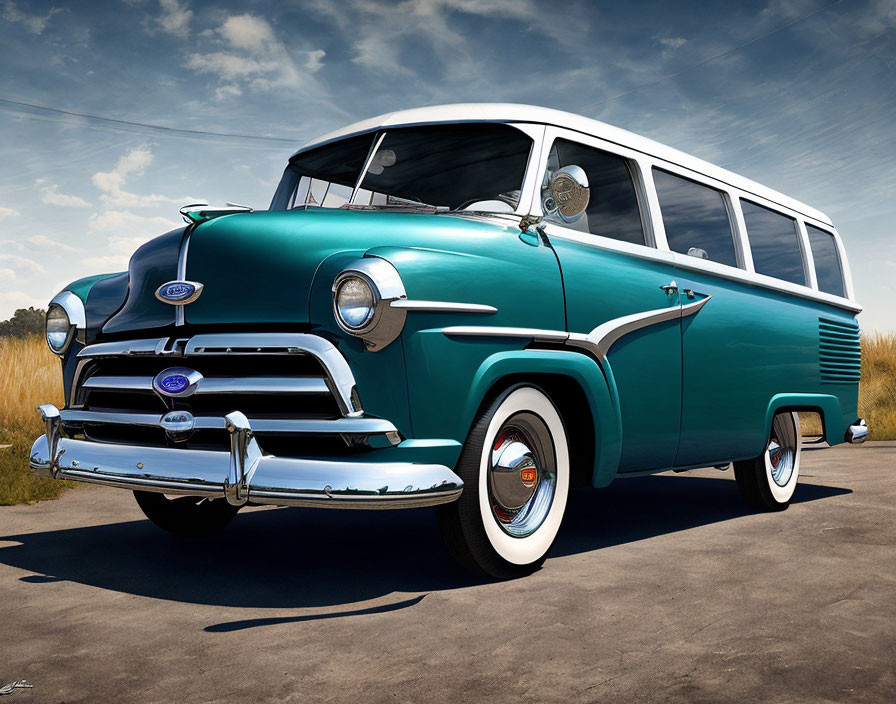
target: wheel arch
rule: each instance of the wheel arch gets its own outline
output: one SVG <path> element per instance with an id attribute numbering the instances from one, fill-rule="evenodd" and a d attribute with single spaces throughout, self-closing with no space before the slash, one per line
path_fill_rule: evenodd
<path id="1" fill-rule="evenodd" d="M 823 394 L 791 393 L 780 393 L 772 397 L 766 413 L 763 438 L 762 443 L 770 436 L 773 418 L 776 414 L 782 412 L 811 412 L 818 413 L 821 419 L 825 440 L 831 445 L 843 442 L 844 433 L 850 421 L 845 419 L 839 398 L 833 395 Z M 759 455 L 762 448 L 758 448 L 755 454 Z"/>
<path id="2" fill-rule="evenodd" d="M 577 352 L 553 350 L 520 350 L 493 354 L 485 359 L 475 375 L 464 411 L 463 426 L 470 430 L 479 414 L 502 393 L 514 386 L 529 384 L 541 388 L 556 406 L 563 420 L 569 443 L 573 485 L 605 486 L 612 481 L 618 468 L 622 441 L 621 416 L 601 369 L 592 359 Z"/>

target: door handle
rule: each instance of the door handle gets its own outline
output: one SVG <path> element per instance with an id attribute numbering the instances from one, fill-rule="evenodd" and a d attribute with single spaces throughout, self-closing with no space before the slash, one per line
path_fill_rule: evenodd
<path id="1" fill-rule="evenodd" d="M 669 284 L 665 285 L 661 285 L 659 288 L 664 291 L 667 295 L 671 295 L 679 290 L 678 287 L 677 282 L 673 280 Z"/>

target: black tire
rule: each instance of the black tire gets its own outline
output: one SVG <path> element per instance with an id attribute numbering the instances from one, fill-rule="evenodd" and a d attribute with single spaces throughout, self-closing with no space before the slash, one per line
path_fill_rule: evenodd
<path id="1" fill-rule="evenodd" d="M 476 420 L 468 436 L 455 470 L 464 482 L 464 490 L 456 502 L 436 507 L 438 523 L 447 549 L 462 566 L 474 573 L 501 580 L 525 576 L 539 569 L 545 560 L 556 536 L 565 509 L 569 485 L 569 455 L 566 434 L 560 415 L 547 395 L 538 387 L 523 385 L 511 388 L 501 394 Z M 511 453 L 518 444 L 532 451 L 511 468 L 494 470 L 493 459 L 504 457 L 503 449 Z M 519 507 L 507 511 L 496 496 L 509 488 L 510 492 L 531 492 L 530 498 Z M 515 482 L 518 477 L 523 487 L 501 482 Z M 526 457 L 532 458 L 534 463 L 525 465 Z"/>
<path id="2" fill-rule="evenodd" d="M 784 511 L 790 504 L 798 481 L 801 447 L 801 437 L 798 413 L 784 412 L 775 415 L 768 443 L 762 454 L 755 458 L 734 463 L 734 471 L 738 487 L 743 498 L 752 508 L 762 511 Z M 779 464 L 773 463 L 777 455 Z"/>
<path id="3" fill-rule="evenodd" d="M 223 531 L 240 509 L 230 505 L 223 499 L 209 499 L 202 497 L 189 496 L 169 498 L 163 494 L 154 492 L 133 491 L 136 501 L 148 519 L 158 527 L 172 534 L 184 537 L 193 537 L 215 535 Z"/>

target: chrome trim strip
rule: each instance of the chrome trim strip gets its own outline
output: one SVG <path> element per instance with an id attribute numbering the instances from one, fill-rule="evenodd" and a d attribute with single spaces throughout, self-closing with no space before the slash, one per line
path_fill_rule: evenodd
<path id="1" fill-rule="evenodd" d="M 540 342 L 565 343 L 569 336 L 568 332 L 562 331 L 516 327 L 461 326 L 445 327 L 442 331 L 444 335 L 451 337 L 469 336 L 476 337 L 498 337 L 529 338 Z"/>
<path id="2" fill-rule="evenodd" d="M 456 500 L 462 492 L 464 482 L 452 471 L 443 465 L 400 462 L 360 462 L 301 459 L 261 456 L 254 465 L 254 473 L 244 472 L 246 497 L 249 503 L 336 508 L 391 509 L 435 505 Z M 59 478 L 156 492 L 223 498 L 231 459 L 229 452 L 115 445 L 62 438 L 59 445 L 65 454 L 59 463 Z M 52 466 L 46 436 L 41 435 L 32 446 L 30 460 L 31 471 L 40 476 L 52 476 Z"/>
<path id="3" fill-rule="evenodd" d="M 177 278 L 182 281 L 186 281 L 186 271 L 188 251 L 192 232 L 192 228 L 187 228 L 184 234 L 179 252 L 177 270 Z M 175 306 L 175 326 L 183 326 L 185 323 L 185 310 L 183 306 Z"/>
<path id="4" fill-rule="evenodd" d="M 398 433 L 396 427 L 389 421 L 371 417 L 345 417 L 334 419 L 293 419 L 289 418 L 277 419 L 264 418 L 248 419 L 256 432 L 271 433 L 302 434 L 318 434 L 322 435 L 347 434 L 368 435 Z M 62 421 L 68 423 L 80 423 L 122 425 L 130 425 L 142 427 L 159 427 L 163 414 L 91 411 L 67 409 L 59 412 Z M 194 420 L 194 430 L 225 430 L 225 417 L 196 416 Z"/>
<path id="5" fill-rule="evenodd" d="M 612 345 L 622 337 L 639 329 L 667 321 L 694 315 L 710 300 L 711 296 L 692 304 L 642 312 L 622 317 L 608 321 L 597 327 L 586 335 L 571 333 L 567 344 L 572 346 L 585 348 L 602 360 L 606 359 Z"/>
<path id="6" fill-rule="evenodd" d="M 569 333 L 562 331 L 524 328 L 473 326 L 457 326 L 445 328 L 441 331 L 447 336 L 502 337 L 529 338 L 536 342 L 558 343 L 586 349 L 600 360 L 604 360 L 613 344 L 625 335 L 639 329 L 666 321 L 695 315 L 713 296 L 707 296 L 702 300 L 686 305 L 642 312 L 610 320 L 597 327 L 589 333 Z"/>
<path id="7" fill-rule="evenodd" d="M 391 307 L 413 311 L 450 312 L 468 313 L 491 314 L 497 313 L 498 309 L 492 306 L 483 304 L 463 303 L 453 302 L 400 299 L 391 302 Z"/>
<path id="8" fill-rule="evenodd" d="M 84 358 L 114 356 L 145 355 L 161 355 L 169 338 L 156 338 L 154 339 L 141 339 L 102 343 L 94 344 L 83 348 L 78 354 L 78 358 Z"/>
<path id="9" fill-rule="evenodd" d="M 330 390 L 325 379 L 321 377 L 203 377 L 192 395 L 215 394 L 329 394 Z M 153 391 L 153 377 L 134 376 L 93 376 L 84 381 L 80 388 L 127 392 L 133 391 L 148 392 Z"/>

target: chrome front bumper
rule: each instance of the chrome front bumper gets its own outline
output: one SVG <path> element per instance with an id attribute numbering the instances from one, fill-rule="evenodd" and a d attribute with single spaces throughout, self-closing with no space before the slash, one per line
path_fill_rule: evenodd
<path id="1" fill-rule="evenodd" d="M 230 413 L 225 419 L 231 442 L 230 452 L 179 449 L 98 443 L 61 437 L 59 410 L 49 404 L 40 408 L 48 432 L 36 440 L 31 450 L 30 467 L 39 476 L 95 483 L 135 490 L 224 498 L 233 505 L 262 504 L 342 508 L 385 509 L 419 507 L 451 502 L 459 497 L 463 488 L 462 480 L 445 465 L 402 462 L 374 462 L 300 459 L 263 455 L 252 435 L 250 423 L 241 412 Z"/>

